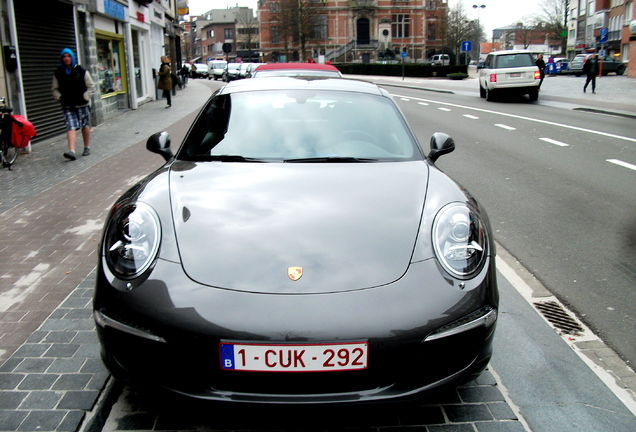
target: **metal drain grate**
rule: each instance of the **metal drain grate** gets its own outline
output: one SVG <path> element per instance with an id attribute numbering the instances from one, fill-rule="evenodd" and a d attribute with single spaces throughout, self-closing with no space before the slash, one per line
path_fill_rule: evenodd
<path id="1" fill-rule="evenodd" d="M 549 301 L 547 302 L 540 302 L 534 303 L 535 307 L 540 311 L 549 322 L 564 333 L 571 335 L 576 335 L 580 336 L 584 331 L 580 324 L 575 320 L 557 303 L 553 301 Z"/>

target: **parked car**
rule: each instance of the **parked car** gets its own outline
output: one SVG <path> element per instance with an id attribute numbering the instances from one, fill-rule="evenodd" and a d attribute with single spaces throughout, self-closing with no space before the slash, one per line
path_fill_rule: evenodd
<path id="1" fill-rule="evenodd" d="M 602 75 L 606 75 L 610 73 L 614 73 L 617 75 L 623 75 L 626 67 L 624 63 L 616 58 L 611 56 L 606 56 L 601 58 L 601 62 L 600 66 Z"/>
<path id="2" fill-rule="evenodd" d="M 251 76 L 259 78 L 277 76 L 303 76 L 326 77 L 342 77 L 342 73 L 333 65 L 314 63 L 271 63 L 259 65 Z"/>
<path id="3" fill-rule="evenodd" d="M 240 79 L 249 78 L 249 70 L 251 66 L 251 63 L 246 62 L 242 62 L 244 63 L 241 63 L 239 68 L 238 77 Z"/>
<path id="4" fill-rule="evenodd" d="M 216 80 L 218 79 L 222 79 L 225 68 L 227 64 L 227 61 L 221 60 L 213 60 L 208 63 L 208 68 L 209 72 L 208 79 L 212 79 Z"/>
<path id="5" fill-rule="evenodd" d="M 569 66 L 569 60 L 566 58 L 560 57 L 556 57 L 558 58 L 554 58 L 555 69 L 555 73 L 558 74 L 566 74 L 570 73 Z"/>
<path id="6" fill-rule="evenodd" d="M 432 135 L 429 154 L 425 154 L 390 94 L 372 83 L 354 80 L 275 77 L 234 81 L 216 92 L 203 107 L 175 154 L 170 151 L 170 136 L 164 131 L 149 138 L 147 148 L 164 156 L 165 164 L 122 195 L 107 214 L 100 246 L 93 306 L 102 359 L 115 378 L 154 385 L 197 398 L 230 402 L 267 403 L 356 403 L 418 396 L 475 378 L 489 363 L 498 310 L 494 238 L 485 210 L 468 192 L 436 167 L 435 160 L 455 149 L 454 140 L 442 132 Z"/>
<path id="7" fill-rule="evenodd" d="M 570 63 L 570 72 L 574 74 L 578 77 L 582 75 L 583 73 L 583 66 L 585 61 L 589 55 L 590 54 L 577 54 L 572 60 Z"/>
<path id="8" fill-rule="evenodd" d="M 450 58 L 448 54 L 436 54 L 429 58 L 429 62 L 434 65 L 449 65 L 450 63 Z"/>
<path id="9" fill-rule="evenodd" d="M 207 65 L 202 63 L 195 63 L 193 64 L 194 68 L 191 69 L 191 77 L 194 78 L 207 78 L 209 74 Z"/>
<path id="10" fill-rule="evenodd" d="M 238 79 L 238 75 L 241 63 L 228 63 L 225 67 L 222 77 L 223 82 L 229 82 Z"/>
<path id="11" fill-rule="evenodd" d="M 540 80 L 540 73 L 537 66 L 530 51 L 520 50 L 508 50 L 489 53 L 483 65 L 479 67 L 479 80 L 480 96 L 487 99 L 488 101 L 492 101 L 496 95 L 515 94 L 529 95 L 530 101 L 536 101 L 538 97 Z"/>
<path id="12" fill-rule="evenodd" d="M 597 56 L 597 58 L 602 61 L 600 66 L 602 75 L 606 75 L 610 73 L 616 73 L 616 75 L 622 75 L 625 71 L 625 64 L 611 56 L 606 56 L 601 58 Z M 592 54 L 577 54 L 571 63 L 570 71 L 578 77 L 584 74 L 583 70 L 584 64 L 591 55 Z"/>

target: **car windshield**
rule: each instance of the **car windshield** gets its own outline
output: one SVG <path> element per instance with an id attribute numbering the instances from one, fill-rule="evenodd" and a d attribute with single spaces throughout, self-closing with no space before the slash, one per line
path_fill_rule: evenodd
<path id="1" fill-rule="evenodd" d="M 496 56 L 496 63 L 495 68 L 500 69 L 507 68 L 511 68 L 533 66 L 535 65 L 530 54 L 526 53 L 509 54 L 501 55 Z"/>
<path id="2" fill-rule="evenodd" d="M 423 159 L 419 149 L 395 104 L 388 97 L 351 92 L 343 92 L 292 90 L 267 90 L 219 95 L 214 96 L 197 119 L 177 156 L 183 160 L 240 162 L 251 161 L 300 162 L 350 162 L 393 161 Z"/>

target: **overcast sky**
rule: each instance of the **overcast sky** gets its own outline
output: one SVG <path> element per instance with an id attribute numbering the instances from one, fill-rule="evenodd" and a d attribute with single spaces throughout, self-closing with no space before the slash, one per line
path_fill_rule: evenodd
<path id="1" fill-rule="evenodd" d="M 537 14 L 540 10 L 540 6 L 541 0 L 525 0 L 521 1 L 517 0 L 462 0 L 468 15 L 472 19 L 479 19 L 485 29 L 487 38 L 491 38 L 493 29 L 513 24 L 518 20 L 524 17 Z M 224 9 L 238 5 L 250 7 L 256 11 L 257 0 L 189 0 L 190 13 L 193 15 L 199 15 L 211 9 Z M 486 8 L 478 8 L 478 12 L 472 6 L 476 4 L 480 6 L 485 4 Z M 449 0 L 451 7 L 461 0 Z"/>

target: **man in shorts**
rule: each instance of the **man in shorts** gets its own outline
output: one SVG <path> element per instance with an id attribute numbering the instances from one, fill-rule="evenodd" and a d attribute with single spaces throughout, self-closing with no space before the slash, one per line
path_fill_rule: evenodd
<path id="1" fill-rule="evenodd" d="M 60 53 L 61 64 L 55 72 L 52 85 L 53 97 L 61 104 L 67 128 L 67 135 L 69 151 L 64 153 L 64 157 L 72 161 L 76 159 L 75 151 L 76 137 L 76 131 L 81 129 L 84 143 L 83 157 L 90 155 L 90 121 L 89 102 L 96 89 L 90 73 L 77 64 L 75 55 L 72 50 L 65 48 Z"/>

